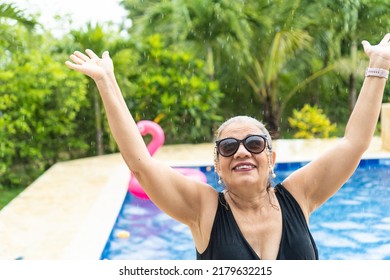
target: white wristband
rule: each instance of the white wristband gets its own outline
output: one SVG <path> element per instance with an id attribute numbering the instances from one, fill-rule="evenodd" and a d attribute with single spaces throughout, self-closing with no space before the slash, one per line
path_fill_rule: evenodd
<path id="1" fill-rule="evenodd" d="M 388 79 L 389 73 L 389 71 L 381 68 L 367 68 L 365 74 L 366 77 L 376 77 Z"/>

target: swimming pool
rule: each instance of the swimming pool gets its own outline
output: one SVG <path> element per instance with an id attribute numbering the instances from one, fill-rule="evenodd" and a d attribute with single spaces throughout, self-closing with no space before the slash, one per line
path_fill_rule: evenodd
<path id="1" fill-rule="evenodd" d="M 390 260 L 390 159 L 363 159 L 354 174 L 336 195 L 314 213 L 310 219 L 310 228 L 317 245 L 320 259 L 331 260 L 351 259 L 370 260 L 377 259 Z M 139 199 L 127 193 L 121 210 L 105 247 L 101 255 L 101 259 L 126 260 L 132 259 L 143 260 L 191 260 L 196 259 L 196 253 L 189 229 L 163 213 L 151 201 Z M 294 170 L 306 164 L 305 162 L 296 162 L 292 163 L 280 163 L 275 166 L 276 182 L 281 181 Z M 198 167 L 206 175 L 209 183 L 214 186 L 218 186 L 216 177 L 212 167 Z M 130 232 L 129 238 L 120 238 L 117 234 L 122 231 Z"/>

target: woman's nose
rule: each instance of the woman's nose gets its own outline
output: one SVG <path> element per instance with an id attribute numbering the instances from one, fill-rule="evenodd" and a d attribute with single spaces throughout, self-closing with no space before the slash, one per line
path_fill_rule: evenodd
<path id="1" fill-rule="evenodd" d="M 244 143 L 240 143 L 239 147 L 234 156 L 235 157 L 246 157 L 252 154 L 247 150 L 243 144 Z"/>

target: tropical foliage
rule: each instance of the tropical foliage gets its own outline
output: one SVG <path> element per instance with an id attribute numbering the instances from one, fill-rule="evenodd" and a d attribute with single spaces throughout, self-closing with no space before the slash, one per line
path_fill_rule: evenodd
<path id="1" fill-rule="evenodd" d="M 57 161 L 118 151 L 110 133 L 99 96 L 91 80 L 66 68 L 63 63 L 72 50 L 90 48 L 99 53 L 108 48 L 114 62 L 117 78 L 128 106 L 136 119 L 151 119 L 159 122 L 166 132 L 166 143 L 206 142 L 211 140 L 213 129 L 226 118 L 235 115 L 250 115 L 263 120 L 275 138 L 290 136 L 289 129 L 301 131 L 296 137 L 324 137 L 335 135 L 332 123 L 337 123 L 337 132 L 342 130 L 357 97 L 366 64 L 365 57 L 359 44 L 363 38 L 375 43 L 388 31 L 390 2 L 386 0 L 273 0 L 230 1 L 226 0 L 122 0 L 121 4 L 127 9 L 133 24 L 129 27 L 90 23 L 59 38 L 54 36 L 31 15 L 12 4 L 0 4 L 0 181 L 0 186 L 11 187 L 26 186 L 44 170 Z M 389 100 L 390 92 L 386 91 L 384 100 Z"/>
<path id="2" fill-rule="evenodd" d="M 209 79 L 204 69 L 204 60 L 196 59 L 188 52 L 170 50 L 163 42 L 160 35 L 155 35 L 146 38 L 143 52 L 138 55 L 138 72 L 132 79 L 136 86 L 130 96 L 128 106 L 137 120 L 150 119 L 159 123 L 163 127 L 167 137 L 171 143 L 191 143 L 212 141 L 212 130 L 215 123 L 223 119 L 217 114 L 219 102 L 223 95 L 220 91 L 218 82 Z M 183 129 L 186 133 L 182 133 Z"/>
<path id="3" fill-rule="evenodd" d="M 290 125 L 295 131 L 294 137 L 297 138 L 307 139 L 322 138 L 329 138 L 336 129 L 336 124 L 332 124 L 322 110 L 316 106 L 312 106 L 305 104 L 303 108 L 299 110 L 294 109 L 293 112 L 292 117 L 289 117 L 288 120 Z"/>
<path id="4" fill-rule="evenodd" d="M 56 60 L 47 53 L 37 49 L 29 49 L 30 50 L 13 51 L 1 65 L 0 80 L 0 151 L 2 158 L 0 165 L 0 186 L 16 186 L 30 181 L 59 160 L 69 159 L 72 151 L 85 147 L 86 143 L 82 142 L 79 136 L 77 121 L 78 115 L 85 101 L 85 84 L 80 76 L 64 69 L 63 64 Z"/>
<path id="5" fill-rule="evenodd" d="M 350 105 L 342 111 L 337 111 L 336 115 L 348 115 L 356 99 L 361 76 L 356 75 L 361 59 L 357 42 L 363 38 L 373 40 L 372 28 L 383 35 L 387 28 L 389 22 L 384 11 L 390 10 L 390 4 L 385 0 L 371 1 L 352 0 L 344 1 L 310 1 L 306 0 L 244 1 L 205 0 L 199 1 L 182 0 L 178 1 L 132 0 L 122 0 L 123 5 L 128 9 L 134 21 L 133 33 L 138 34 L 149 34 L 158 31 L 163 33 L 172 44 L 185 48 L 206 59 L 209 76 L 218 80 L 226 97 L 220 104 L 229 108 L 222 113 L 227 117 L 238 112 L 253 115 L 264 120 L 274 137 L 282 137 L 282 131 L 289 126 L 283 121 L 292 111 L 297 103 L 300 107 L 307 103 L 314 104 L 329 96 L 328 91 Z M 325 105 L 324 110 L 333 114 L 334 107 Z"/>

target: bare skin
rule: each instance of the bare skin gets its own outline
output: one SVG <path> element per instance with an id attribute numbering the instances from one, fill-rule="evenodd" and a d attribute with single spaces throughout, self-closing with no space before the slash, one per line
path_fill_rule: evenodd
<path id="1" fill-rule="evenodd" d="M 92 50 L 86 50 L 84 54 L 76 50 L 65 64 L 70 68 L 91 77 L 95 82 L 104 104 L 111 131 L 126 163 L 153 202 L 163 211 L 175 219 L 190 227 L 197 250 L 201 253 L 206 249 L 210 239 L 210 234 L 218 202 L 218 192 L 207 184 L 189 179 L 165 164 L 151 157 L 148 152 L 134 120 L 125 103 L 115 78 L 113 64 L 108 52 L 104 52 L 100 59 Z M 364 81 L 357 103 L 351 115 L 343 138 L 340 142 L 307 165 L 291 174 L 283 183 L 286 188 L 295 197 L 302 209 L 308 222 L 311 213 L 337 192 L 354 172 L 363 154 L 369 146 L 378 120 L 386 79 L 375 77 L 367 77 Z M 224 195 L 244 236 L 261 259 L 276 259 L 281 238 L 282 228 L 282 220 L 278 202 L 273 191 L 267 191 L 269 171 L 275 163 L 275 153 L 251 154 L 241 144 L 238 150 L 232 157 L 219 157 L 216 166 L 216 171 L 223 180 L 228 191 Z M 369 59 L 369 68 L 390 69 L 390 34 L 387 34 L 378 45 L 372 45 L 365 41 L 361 42 Z M 242 139 L 251 134 L 261 134 L 260 129 L 251 124 L 233 123 L 222 132 L 221 138 L 230 137 Z M 240 164 L 247 167 L 237 169 Z"/>

